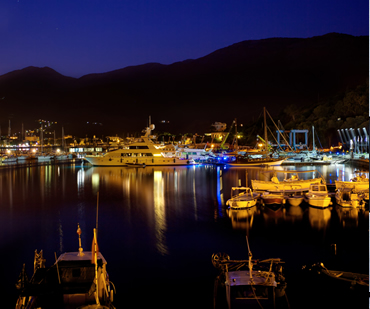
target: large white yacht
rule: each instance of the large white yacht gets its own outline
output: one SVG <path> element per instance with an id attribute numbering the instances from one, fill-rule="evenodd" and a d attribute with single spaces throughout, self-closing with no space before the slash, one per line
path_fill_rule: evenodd
<path id="1" fill-rule="evenodd" d="M 144 129 L 145 135 L 141 136 L 140 140 L 134 141 L 122 147 L 123 148 L 108 152 L 101 155 L 87 155 L 84 159 L 94 166 L 127 166 L 166 165 L 188 165 L 195 164 L 194 160 L 180 158 L 175 155 L 176 151 L 173 145 L 168 145 L 166 146 L 155 144 L 150 136 L 151 131 L 156 127 L 152 124 Z"/>

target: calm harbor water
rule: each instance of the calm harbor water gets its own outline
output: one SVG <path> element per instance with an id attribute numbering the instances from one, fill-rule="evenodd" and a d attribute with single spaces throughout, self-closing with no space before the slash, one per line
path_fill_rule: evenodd
<path id="1" fill-rule="evenodd" d="M 55 263 L 54 252 L 58 255 L 66 251 L 78 251 L 77 222 L 82 227 L 82 245 L 85 251 L 90 251 L 98 205 L 98 241 L 100 250 L 108 262 L 107 269 L 117 290 L 115 304 L 118 309 L 134 303 L 136 308 L 145 308 L 159 305 L 163 308 L 213 308 L 213 282 L 218 272 L 211 264 L 212 253 L 225 252 L 233 259 L 247 259 L 248 253 L 245 237 L 247 234 L 254 259 L 281 257 L 285 262 L 285 272 L 288 285 L 287 292 L 291 308 L 324 308 L 331 305 L 340 304 L 358 308 L 368 304 L 368 295 L 354 299 L 349 296 L 320 290 L 318 282 L 308 280 L 301 266 L 323 261 L 328 268 L 361 273 L 369 273 L 369 207 L 361 209 L 345 209 L 335 204 L 327 209 L 315 209 L 306 204 L 296 207 L 285 205 L 276 210 L 260 205 L 247 210 L 229 211 L 225 205 L 233 186 L 250 184 L 250 179 L 270 179 L 272 174 L 261 169 L 225 168 L 221 166 L 163 167 L 130 168 L 120 167 L 91 167 L 75 164 L 51 165 L 36 166 L 14 166 L 0 169 L 0 209 L 1 291 L 3 308 L 14 308 L 16 296 L 15 284 L 24 262 L 29 278 L 33 271 L 33 256 L 35 249 L 43 249 L 47 266 Z M 356 168 L 338 164 L 337 166 L 298 167 L 299 171 L 317 169 L 329 184 L 338 178 L 349 180 Z M 310 179 L 315 175 L 311 172 L 301 176 Z M 280 169 L 296 169 L 293 167 L 280 167 Z"/>

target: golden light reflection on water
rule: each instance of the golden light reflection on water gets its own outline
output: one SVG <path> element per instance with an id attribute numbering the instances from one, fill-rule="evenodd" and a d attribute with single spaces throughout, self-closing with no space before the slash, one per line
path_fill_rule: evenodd
<path id="1" fill-rule="evenodd" d="M 251 229 L 253 225 L 255 213 L 256 215 L 258 211 L 256 206 L 254 206 L 246 209 L 232 209 L 230 208 L 226 210 L 227 214 L 231 220 L 232 225 L 233 229 L 240 230 L 245 230 L 247 235 L 249 236 L 249 232 Z"/>
<path id="2" fill-rule="evenodd" d="M 166 232 L 167 228 L 166 219 L 165 200 L 164 197 L 164 182 L 162 174 L 162 171 L 154 171 L 153 182 L 153 188 L 154 210 L 155 228 L 156 244 L 157 250 L 163 255 L 168 255 L 168 249 L 166 243 Z"/>
<path id="3" fill-rule="evenodd" d="M 310 224 L 313 229 L 320 230 L 324 230 L 328 225 L 328 223 L 331 217 L 331 207 L 323 209 L 311 207 L 309 207 L 308 210 L 308 215 Z"/>
<path id="4" fill-rule="evenodd" d="M 341 222 L 343 227 L 357 227 L 358 225 L 358 220 L 360 209 L 361 208 L 347 207 L 343 207 L 339 205 L 336 205 L 336 211 Z"/>
<path id="5" fill-rule="evenodd" d="M 99 190 L 100 178 L 100 174 L 98 173 L 93 173 L 91 177 L 92 185 L 94 193 L 97 193 Z"/>

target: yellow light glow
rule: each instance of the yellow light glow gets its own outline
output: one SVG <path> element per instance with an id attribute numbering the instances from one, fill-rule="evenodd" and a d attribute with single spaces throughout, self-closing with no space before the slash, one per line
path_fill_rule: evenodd
<path id="1" fill-rule="evenodd" d="M 57 153 L 61 152 L 60 151 L 60 149 L 57 149 Z"/>
<path id="2" fill-rule="evenodd" d="M 157 157 L 161 157 L 161 154 L 153 154 L 153 156 Z"/>
<path id="3" fill-rule="evenodd" d="M 214 146 L 212 143 L 211 147 L 213 148 Z"/>

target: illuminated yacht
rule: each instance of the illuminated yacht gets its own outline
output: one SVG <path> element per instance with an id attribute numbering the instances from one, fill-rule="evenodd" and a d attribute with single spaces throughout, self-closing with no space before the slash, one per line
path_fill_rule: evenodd
<path id="1" fill-rule="evenodd" d="M 193 160 L 180 158 L 175 155 L 175 149 L 172 145 L 168 146 L 159 145 L 154 143 L 150 136 L 151 131 L 155 129 L 153 124 L 144 129 L 145 135 L 141 136 L 140 140 L 132 142 L 122 148 L 99 155 L 87 155 L 84 159 L 94 166 L 135 166 L 158 165 L 188 165 L 196 163 Z"/>

